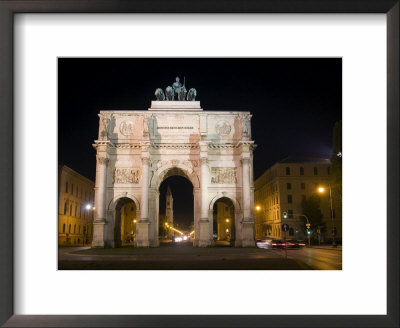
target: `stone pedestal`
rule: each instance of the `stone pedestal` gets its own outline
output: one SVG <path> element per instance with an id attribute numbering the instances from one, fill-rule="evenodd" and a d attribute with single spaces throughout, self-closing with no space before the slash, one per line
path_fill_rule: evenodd
<path id="1" fill-rule="evenodd" d="M 254 231 L 254 223 L 252 222 L 248 222 L 244 221 L 242 225 L 242 247 L 253 247 L 255 246 Z"/>
<path id="2" fill-rule="evenodd" d="M 103 220 L 97 220 L 99 221 L 94 221 L 93 226 L 93 235 L 92 246 L 93 248 L 104 247 L 104 235 L 105 221 Z"/>
<path id="3" fill-rule="evenodd" d="M 138 222 L 137 225 L 136 247 L 149 247 L 149 222 Z"/>
<path id="4" fill-rule="evenodd" d="M 207 220 L 200 220 L 199 225 L 200 230 L 200 234 L 197 247 L 207 247 L 212 245 L 212 237 L 210 237 L 210 222 Z"/>
<path id="5" fill-rule="evenodd" d="M 235 240 L 235 242 L 234 246 L 237 247 L 242 247 L 242 240 Z"/>

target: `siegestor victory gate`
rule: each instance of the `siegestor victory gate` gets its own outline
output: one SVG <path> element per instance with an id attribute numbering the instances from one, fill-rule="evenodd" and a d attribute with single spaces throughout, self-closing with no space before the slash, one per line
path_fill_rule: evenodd
<path id="1" fill-rule="evenodd" d="M 97 152 L 96 180 L 95 185 L 95 215 L 92 247 L 118 247 L 133 240 L 130 235 L 134 236 L 134 245 L 138 247 L 154 247 L 159 245 L 159 186 L 168 176 L 179 175 L 188 179 L 193 186 L 194 212 L 194 246 L 204 247 L 213 245 L 213 205 L 222 198 L 227 199 L 232 205 L 232 238 L 234 246 L 245 247 L 255 246 L 253 203 L 254 205 L 253 156 L 254 143 L 251 139 L 250 112 L 203 111 L 199 101 L 167 100 L 152 101 L 151 106 L 148 110 L 116 111 L 99 111 L 99 135 L 93 146 Z"/>

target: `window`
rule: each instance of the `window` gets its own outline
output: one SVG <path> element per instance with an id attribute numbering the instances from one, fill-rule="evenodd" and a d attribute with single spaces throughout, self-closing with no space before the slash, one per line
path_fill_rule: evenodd
<path id="1" fill-rule="evenodd" d="M 286 167 L 286 175 L 290 175 L 290 167 Z"/>
<path id="2" fill-rule="evenodd" d="M 67 213 L 68 207 L 68 201 L 66 201 L 64 205 L 64 215 L 68 214 Z"/>
<path id="3" fill-rule="evenodd" d="M 71 224 L 69 224 L 69 233 L 71 233 Z"/>
<path id="4" fill-rule="evenodd" d="M 300 167 L 300 175 L 304 175 L 304 167 Z"/>
<path id="5" fill-rule="evenodd" d="M 305 183 L 301 183 L 301 189 L 304 190 L 305 190 Z"/>
<path id="6" fill-rule="evenodd" d="M 65 222 L 63 225 L 62 232 L 65 233 Z"/>
<path id="7" fill-rule="evenodd" d="M 75 209 L 74 214 L 75 218 L 77 215 L 77 205 L 75 205 Z"/>
<path id="8" fill-rule="evenodd" d="M 293 201 L 292 196 L 293 195 L 288 195 L 287 197 L 288 203 L 292 203 L 292 199 Z"/>
<path id="9" fill-rule="evenodd" d="M 76 223 L 74 226 L 74 235 L 76 232 Z"/>
<path id="10" fill-rule="evenodd" d="M 80 234 L 81 230 L 81 226 L 79 225 L 78 233 Z"/>
<path id="11" fill-rule="evenodd" d="M 292 186 L 291 187 L 291 183 L 287 183 L 287 190 L 290 190 Z"/>
<path id="12" fill-rule="evenodd" d="M 295 229 L 291 228 L 289 230 L 289 236 L 294 236 L 294 230 Z"/>
<path id="13" fill-rule="evenodd" d="M 70 216 L 72 216 L 72 203 L 70 206 Z"/>
<path id="14" fill-rule="evenodd" d="M 316 167 L 314 167 L 314 175 L 318 175 L 318 168 Z"/>
<path id="15" fill-rule="evenodd" d="M 65 192 L 68 193 L 68 182 L 66 182 L 65 188 Z"/>
<path id="16" fill-rule="evenodd" d="M 74 190 L 74 186 L 75 185 L 71 184 L 71 194 L 73 194 Z"/>
<path id="17" fill-rule="evenodd" d="M 330 175 L 330 167 L 327 167 L 327 174 Z"/>
<path id="18" fill-rule="evenodd" d="M 294 210 L 290 209 L 288 211 L 288 216 L 289 218 L 293 218 L 293 211 Z"/>

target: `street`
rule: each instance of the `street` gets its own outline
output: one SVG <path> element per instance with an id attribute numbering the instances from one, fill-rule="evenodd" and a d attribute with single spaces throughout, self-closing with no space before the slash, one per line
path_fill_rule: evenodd
<path id="1" fill-rule="evenodd" d="M 59 270 L 189 270 L 342 270 L 342 252 L 341 247 L 335 248 L 330 247 L 293 249 L 287 249 L 287 260 L 285 256 L 285 250 L 277 249 L 243 248 L 223 247 L 195 248 L 189 244 L 184 244 L 163 246 L 158 248 L 136 248 L 92 249 L 85 247 L 59 248 Z"/>
<path id="2" fill-rule="evenodd" d="M 342 250 L 341 246 L 334 248 L 331 246 L 322 246 L 320 247 L 315 247 L 298 249 L 288 250 L 288 259 L 294 259 L 300 261 L 305 264 L 309 266 L 313 269 L 320 270 L 342 270 Z M 279 249 L 281 250 L 271 250 L 269 251 L 279 252 L 283 256 L 285 256 L 285 250 Z"/>

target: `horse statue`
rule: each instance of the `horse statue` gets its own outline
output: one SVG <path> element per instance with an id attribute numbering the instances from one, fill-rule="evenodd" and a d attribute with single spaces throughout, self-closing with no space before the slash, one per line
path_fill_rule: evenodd
<path id="1" fill-rule="evenodd" d="M 197 92 L 195 88 L 192 88 L 188 91 L 186 100 L 189 101 L 195 101 L 195 97 L 197 96 Z"/>
<path id="2" fill-rule="evenodd" d="M 170 86 L 168 86 L 165 91 L 167 101 L 173 101 L 174 99 L 174 92 L 175 92 L 173 88 Z"/>
<path id="3" fill-rule="evenodd" d="M 157 99 L 157 101 L 164 101 L 165 99 L 165 95 L 162 89 L 161 88 L 157 88 L 155 92 L 155 95 Z"/>
<path id="4" fill-rule="evenodd" d="M 180 101 L 184 101 L 186 97 L 186 93 L 187 93 L 185 86 L 182 86 L 182 87 L 178 89 L 178 100 Z"/>

